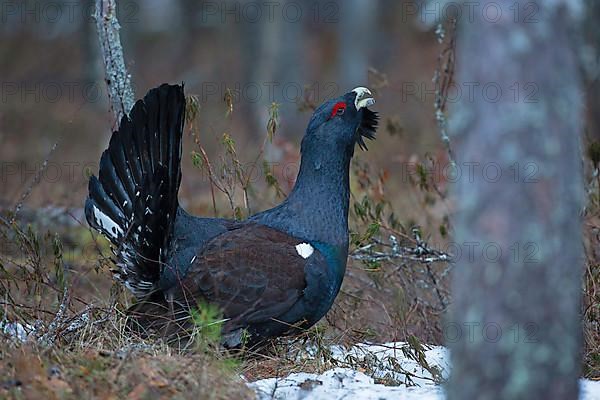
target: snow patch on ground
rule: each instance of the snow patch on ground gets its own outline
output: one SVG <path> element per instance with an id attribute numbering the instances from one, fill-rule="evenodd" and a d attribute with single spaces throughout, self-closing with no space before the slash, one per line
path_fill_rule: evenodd
<path id="1" fill-rule="evenodd" d="M 414 399 L 427 400 L 435 400 L 444 398 L 441 386 L 428 385 L 423 387 L 389 386 L 374 383 L 374 379 L 361 372 L 346 368 L 336 368 L 321 374 L 295 373 L 283 379 L 271 378 L 258 381 L 249 385 L 257 394 L 259 400 L 273 399 L 277 400 L 298 399 L 339 399 L 344 398 L 360 400 L 378 400 L 389 399 L 410 400 Z"/>
<path id="2" fill-rule="evenodd" d="M 445 398 L 443 387 L 428 370 L 421 367 L 417 362 L 406 356 L 402 349 L 407 347 L 406 343 L 398 342 L 378 345 L 360 344 L 348 349 L 336 345 L 331 348 L 333 358 L 341 362 L 358 363 L 362 365 L 368 365 L 372 376 L 348 367 L 337 367 L 321 374 L 307 373 L 294 373 L 284 378 L 269 378 L 249 383 L 249 387 L 255 391 L 259 400 L 285 400 L 289 399 L 318 400 L 348 399 L 359 400 L 384 400 L 388 399 L 409 400 L 441 400 Z M 449 351 L 441 346 L 434 346 L 424 352 L 428 365 L 438 367 L 442 379 L 447 379 L 450 371 Z M 581 400 L 600 400 L 600 382 L 583 379 L 579 382 L 581 386 Z M 389 382 L 391 378 L 400 385 L 390 386 L 376 383 L 376 380 Z"/>
<path id="3" fill-rule="evenodd" d="M 580 379 L 580 400 L 600 400 L 600 381 L 593 381 L 586 379 Z"/>
<path id="4" fill-rule="evenodd" d="M 352 362 L 367 366 L 373 373 L 372 378 L 388 381 L 392 380 L 407 386 L 422 386 L 434 383 L 436 379 L 431 372 L 424 368 L 416 361 L 406 356 L 404 351 L 408 350 L 410 355 L 410 348 L 406 342 L 397 342 L 374 345 L 370 344 L 359 344 L 347 350 L 340 346 L 332 347 L 332 357 L 340 361 Z M 439 371 L 438 381 L 447 379 L 449 375 L 449 357 L 448 350 L 441 346 L 428 346 L 424 353 L 428 364 Z"/>
<path id="5" fill-rule="evenodd" d="M 403 342 L 377 344 L 360 344 L 348 349 L 341 346 L 331 346 L 331 357 L 343 365 L 359 365 L 368 370 L 369 374 L 347 367 L 337 367 L 321 374 L 307 373 L 294 373 L 285 378 L 268 378 L 248 384 L 257 393 L 258 400 L 277 399 L 331 399 L 350 398 L 359 400 L 414 399 L 435 400 L 444 398 L 443 387 L 437 383 L 449 376 L 448 351 L 444 347 L 438 346 L 429 347 L 424 352 L 427 363 L 435 369 L 437 377 L 411 358 L 408 344 Z M 306 349 L 309 354 L 314 354 L 313 349 Z M 388 382 L 394 385 L 385 385 L 377 382 Z"/>

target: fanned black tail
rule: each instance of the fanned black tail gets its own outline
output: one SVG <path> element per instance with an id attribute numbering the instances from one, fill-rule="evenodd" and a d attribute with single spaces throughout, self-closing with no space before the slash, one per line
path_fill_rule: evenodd
<path id="1" fill-rule="evenodd" d="M 149 91 L 143 101 L 138 99 L 129 116 L 121 120 L 118 131 L 113 132 L 108 149 L 103 154 L 100 162 L 99 177 L 92 176 L 89 183 L 89 196 L 86 202 L 85 211 L 89 225 L 103 234 L 112 242 L 114 252 L 117 258 L 115 275 L 140 299 L 155 289 L 171 253 L 171 242 L 178 205 L 177 195 L 181 179 L 181 146 L 185 109 L 183 86 L 165 84 Z"/>

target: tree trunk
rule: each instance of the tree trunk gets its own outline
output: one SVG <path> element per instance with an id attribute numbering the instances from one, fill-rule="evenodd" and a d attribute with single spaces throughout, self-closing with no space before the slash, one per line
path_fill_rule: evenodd
<path id="1" fill-rule="evenodd" d="M 592 140 L 600 141 L 600 53 L 600 23 L 600 3 L 596 0 L 586 0 L 586 7 L 584 29 L 584 33 L 587 46 L 585 53 L 585 67 L 584 69 L 587 73 L 585 87 L 586 85 L 587 111 L 587 137 Z"/>
<path id="2" fill-rule="evenodd" d="M 96 21 L 97 30 L 103 59 L 105 68 L 105 80 L 107 87 L 112 110 L 115 116 L 117 126 L 123 116 L 128 114 L 134 103 L 134 94 L 131 84 L 131 77 L 126 68 L 119 32 L 120 26 L 117 17 L 117 9 L 116 0 L 96 0 L 96 5 L 94 17 Z"/>
<path id="3" fill-rule="evenodd" d="M 559 0 L 530 3 L 508 0 L 475 2 L 471 20 L 465 2 L 457 40 L 457 84 L 463 93 L 455 110 L 451 111 L 450 129 L 459 171 L 454 191 L 458 208 L 455 222 L 456 256 L 457 262 L 453 278 L 453 310 L 445 325 L 445 338 L 451 349 L 453 370 L 448 390 L 449 399 L 577 399 L 580 364 L 580 323 L 579 312 L 583 256 L 580 213 L 583 193 L 580 136 L 583 124 L 582 91 L 576 54 L 569 30 L 578 25 L 580 1 Z"/>

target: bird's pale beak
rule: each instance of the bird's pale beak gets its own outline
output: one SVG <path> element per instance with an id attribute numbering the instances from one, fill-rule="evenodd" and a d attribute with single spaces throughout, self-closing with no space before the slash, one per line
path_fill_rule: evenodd
<path id="1" fill-rule="evenodd" d="M 355 106 L 357 111 L 364 107 L 368 107 L 376 103 L 370 90 L 364 87 L 358 87 L 352 90 L 352 91 L 356 93 Z"/>

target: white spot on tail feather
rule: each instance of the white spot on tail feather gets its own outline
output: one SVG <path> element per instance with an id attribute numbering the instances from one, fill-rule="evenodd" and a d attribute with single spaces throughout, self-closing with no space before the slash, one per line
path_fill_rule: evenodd
<path id="1" fill-rule="evenodd" d="M 314 251 L 314 249 L 310 244 L 306 243 L 301 243 L 295 246 L 297 252 L 302 258 L 306 259 L 312 255 Z"/>
<path id="2" fill-rule="evenodd" d="M 93 206 L 93 212 L 95 221 L 100 227 L 104 229 L 106 234 L 107 234 L 112 238 L 117 238 L 124 233 L 123 232 L 119 225 L 110 218 L 105 214 L 100 211 L 96 206 Z"/>

